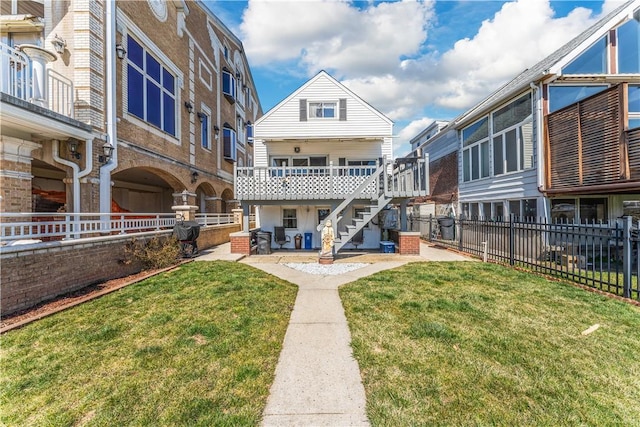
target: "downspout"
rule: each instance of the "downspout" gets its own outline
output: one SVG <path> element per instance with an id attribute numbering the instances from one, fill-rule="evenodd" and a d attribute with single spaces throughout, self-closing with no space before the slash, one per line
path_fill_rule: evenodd
<path id="1" fill-rule="evenodd" d="M 100 200 L 99 205 L 101 213 L 111 213 L 111 172 L 118 167 L 118 146 L 116 118 L 116 88 L 115 84 L 116 76 L 115 51 L 116 19 L 116 1 L 110 0 L 106 2 L 106 41 L 105 39 L 106 74 L 106 140 L 114 147 L 110 161 L 101 166 L 100 171 Z M 109 216 L 102 222 L 108 227 L 108 223 Z"/>
<path id="2" fill-rule="evenodd" d="M 53 158 L 56 162 L 72 168 L 73 176 L 72 175 L 73 197 L 73 208 L 72 212 L 76 213 L 80 211 L 80 193 L 79 170 L 79 166 L 74 162 L 64 159 L 59 156 L 59 140 L 53 140 L 52 152 Z M 87 154 L 87 160 L 89 157 Z"/>

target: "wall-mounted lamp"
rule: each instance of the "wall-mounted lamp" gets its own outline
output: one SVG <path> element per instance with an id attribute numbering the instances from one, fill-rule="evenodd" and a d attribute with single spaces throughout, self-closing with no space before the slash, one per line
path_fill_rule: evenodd
<path id="1" fill-rule="evenodd" d="M 214 129 L 215 138 L 217 139 L 219 135 L 220 130 L 219 126 L 215 125 L 214 125 L 213 129 Z"/>
<path id="2" fill-rule="evenodd" d="M 127 56 L 126 55 L 127 51 L 126 50 L 122 44 L 116 44 L 115 48 L 116 50 L 117 57 L 122 60 L 123 59 Z"/>
<path id="3" fill-rule="evenodd" d="M 193 109 L 194 109 L 193 105 L 188 101 L 186 101 L 185 100 L 184 105 L 189 114 L 193 113 Z"/>
<path id="4" fill-rule="evenodd" d="M 56 52 L 60 55 L 64 53 L 66 46 L 66 41 L 56 34 L 55 35 L 51 42 Z"/>
<path id="5" fill-rule="evenodd" d="M 67 147 L 70 154 L 72 158 L 79 159 L 80 159 L 81 155 L 78 151 L 79 143 L 80 142 L 72 138 L 68 140 L 67 141 Z"/>
<path id="6" fill-rule="evenodd" d="M 238 80 L 241 76 L 240 72 L 238 70 L 235 75 Z"/>
<path id="7" fill-rule="evenodd" d="M 191 183 L 193 183 L 197 182 L 199 175 L 197 171 L 193 171 L 191 174 Z"/>
<path id="8" fill-rule="evenodd" d="M 300 151 L 300 147 L 299 146 L 295 146 L 294 148 L 294 152 L 297 153 L 301 152 Z"/>
<path id="9" fill-rule="evenodd" d="M 202 122 L 205 120 L 206 116 L 207 115 L 202 112 L 198 112 L 197 115 L 197 116 L 201 123 Z"/>
<path id="10" fill-rule="evenodd" d="M 245 127 L 248 127 L 252 125 L 252 122 L 250 121 L 248 121 L 244 123 Z"/>
<path id="11" fill-rule="evenodd" d="M 98 156 L 98 159 L 100 163 L 107 163 L 112 157 L 113 152 L 114 148 L 109 142 L 107 142 L 102 146 L 103 154 Z"/>

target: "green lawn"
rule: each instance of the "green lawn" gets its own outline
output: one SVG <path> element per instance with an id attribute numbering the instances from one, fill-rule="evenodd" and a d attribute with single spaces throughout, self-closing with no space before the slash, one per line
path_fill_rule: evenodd
<path id="1" fill-rule="evenodd" d="M 83 425 L 185 425 L 222 426 L 257 425 L 264 408 L 297 290 L 293 285 L 241 264 L 224 262 L 193 262 L 123 289 L 117 292 L 2 335 L 0 385 L 0 424 L 9 426 L 42 425 L 60 426 Z"/>
<path id="2" fill-rule="evenodd" d="M 396 270 L 386 271 L 345 286 L 340 292 L 350 325 L 355 355 L 360 365 L 367 396 L 367 411 L 372 424 L 381 426 L 452 425 L 557 426 L 561 425 L 640 426 L 640 308 L 558 282 L 496 265 L 481 263 L 413 263 Z M 598 323 L 600 328 L 584 336 L 582 332 Z"/>

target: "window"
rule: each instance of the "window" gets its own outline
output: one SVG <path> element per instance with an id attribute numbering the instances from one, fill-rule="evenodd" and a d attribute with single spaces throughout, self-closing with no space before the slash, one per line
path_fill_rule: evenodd
<path id="1" fill-rule="evenodd" d="M 493 153 L 494 175 L 524 170 L 533 167 L 533 134 L 531 100 L 531 95 L 527 94 L 493 113 L 492 117 L 493 131 Z"/>
<path id="2" fill-rule="evenodd" d="M 295 209 L 283 209 L 283 226 L 286 228 L 293 229 L 297 228 L 297 210 Z"/>
<path id="3" fill-rule="evenodd" d="M 580 223 L 592 223 L 605 222 L 608 220 L 607 203 L 607 198 L 582 198 L 578 199 L 551 199 L 551 218 L 553 222 L 568 223 L 576 222 L 579 218 Z"/>
<path id="4" fill-rule="evenodd" d="M 537 217 L 537 199 L 523 199 L 519 200 L 511 200 L 508 202 L 509 206 L 509 213 L 516 221 L 525 222 L 535 222 Z"/>
<path id="5" fill-rule="evenodd" d="M 249 144 L 253 144 L 253 134 L 254 126 L 251 122 L 247 122 L 246 133 L 247 141 Z"/>
<path id="6" fill-rule="evenodd" d="M 225 68 L 222 73 L 222 90 L 225 97 L 231 102 L 235 102 L 236 94 L 236 79 L 230 71 Z"/>
<path id="7" fill-rule="evenodd" d="M 618 72 L 622 74 L 640 73 L 640 22 L 635 19 L 631 19 L 617 29 L 618 49 Z"/>
<path id="8" fill-rule="evenodd" d="M 628 128 L 631 129 L 640 127 L 640 85 L 628 85 L 628 107 L 629 119 Z"/>
<path id="9" fill-rule="evenodd" d="M 237 157 L 236 148 L 236 142 L 237 144 L 236 136 L 236 132 L 231 128 L 228 125 L 223 127 L 223 155 L 225 159 L 231 161 L 235 161 Z"/>
<path id="10" fill-rule="evenodd" d="M 490 176 L 489 163 L 489 158 L 488 117 L 485 117 L 466 128 L 462 130 L 463 150 L 463 177 L 464 181 L 474 180 Z"/>
<path id="11" fill-rule="evenodd" d="M 352 168 L 348 168 L 348 175 L 353 176 L 361 176 L 370 175 L 374 173 L 376 169 L 376 160 L 347 160 L 347 166 L 352 166 Z"/>
<path id="12" fill-rule="evenodd" d="M 336 102 L 309 102 L 309 118 L 336 118 L 336 109 L 337 105 Z"/>
<path id="13" fill-rule="evenodd" d="M 493 202 L 492 204 L 492 208 L 494 215 L 495 220 L 500 221 L 504 221 L 505 217 L 504 210 L 504 203 L 502 202 Z"/>
<path id="14" fill-rule="evenodd" d="M 550 112 L 556 111 L 590 96 L 607 89 L 608 86 L 604 85 L 574 86 L 576 85 L 567 86 L 557 85 L 549 85 L 549 108 Z"/>
<path id="15" fill-rule="evenodd" d="M 604 198 L 582 198 L 579 200 L 580 212 L 580 219 L 581 223 L 597 223 L 603 221 L 607 221 L 608 217 L 607 212 L 607 200 Z"/>
<path id="16" fill-rule="evenodd" d="M 210 138 L 209 125 L 210 120 L 209 115 L 203 112 L 199 112 L 198 117 L 200 121 L 201 127 L 201 144 L 204 149 L 210 150 L 211 148 Z"/>
<path id="17" fill-rule="evenodd" d="M 605 36 L 599 40 L 593 45 L 562 69 L 562 74 L 606 74 L 608 69 L 607 62 L 607 48 L 608 38 Z"/>
<path id="18" fill-rule="evenodd" d="M 133 37 L 129 36 L 127 42 L 127 112 L 175 137 L 176 135 L 176 111 L 175 76 L 170 72 L 153 56 L 142 47 Z"/>

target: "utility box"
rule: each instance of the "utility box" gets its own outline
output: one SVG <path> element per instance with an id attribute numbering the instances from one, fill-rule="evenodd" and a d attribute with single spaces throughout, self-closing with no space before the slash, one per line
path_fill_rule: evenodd
<path id="1" fill-rule="evenodd" d="M 304 234 L 304 249 L 307 250 L 311 250 L 312 248 L 312 236 L 313 234 L 309 232 L 305 233 Z"/>
<path id="2" fill-rule="evenodd" d="M 380 252 L 383 253 L 395 253 L 395 243 L 391 241 L 380 241 Z"/>

